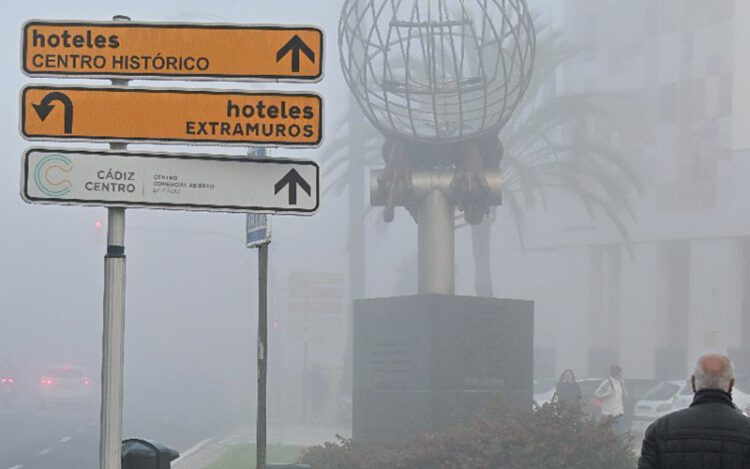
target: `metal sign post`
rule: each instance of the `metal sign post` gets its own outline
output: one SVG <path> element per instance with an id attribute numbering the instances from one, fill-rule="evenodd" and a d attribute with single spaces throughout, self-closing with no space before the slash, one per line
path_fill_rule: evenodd
<path id="1" fill-rule="evenodd" d="M 100 469 L 121 469 L 121 453 L 124 389 L 124 351 L 125 317 L 126 266 L 125 245 L 125 208 L 108 208 L 107 249 L 104 264 L 103 323 L 101 385 L 100 430 Z M 128 86 L 128 80 L 112 79 L 112 86 Z M 113 150 L 124 150 L 128 146 L 124 144 L 114 143 L 110 145 Z M 128 17 L 116 16 L 112 19 L 116 22 L 129 21 Z"/>
<path id="2" fill-rule="evenodd" d="M 125 303 L 126 269 L 126 261 L 124 241 L 125 227 L 125 208 L 108 208 L 108 243 L 105 259 L 104 292 L 103 343 L 101 382 L 100 439 L 100 469 L 121 469 L 121 452 L 123 409 Z"/>
<path id="3" fill-rule="evenodd" d="M 269 242 L 258 245 L 259 293 L 258 338 L 258 379 L 256 449 L 256 468 L 265 469 L 266 465 L 266 415 L 267 401 L 266 397 L 267 381 L 267 362 L 268 356 L 267 349 L 267 279 Z"/>
<path id="4" fill-rule="evenodd" d="M 267 372 L 268 354 L 267 331 L 267 284 L 268 262 L 268 250 L 271 239 L 270 219 L 266 214 L 248 213 L 246 227 L 246 244 L 248 248 L 258 248 L 259 297 L 257 342 L 258 346 L 257 355 L 257 407 L 256 430 L 256 468 L 266 469 L 267 432 L 267 420 L 266 416 L 267 402 Z M 257 157 L 264 157 L 268 156 L 265 148 L 251 148 L 248 152 L 248 156 Z"/>

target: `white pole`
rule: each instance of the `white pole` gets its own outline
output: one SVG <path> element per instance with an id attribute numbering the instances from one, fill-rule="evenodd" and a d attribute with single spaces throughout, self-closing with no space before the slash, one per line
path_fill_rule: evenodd
<path id="1" fill-rule="evenodd" d="M 124 382 L 124 344 L 126 267 L 125 244 L 125 208 L 108 208 L 107 252 L 105 259 L 103 321 L 103 337 L 101 385 L 100 434 L 100 469 L 121 469 L 121 454 Z M 127 86 L 128 80 L 112 79 L 112 85 Z M 110 144 L 111 149 L 126 149 L 126 144 Z M 130 21 L 126 16 L 114 16 L 113 21 Z"/>

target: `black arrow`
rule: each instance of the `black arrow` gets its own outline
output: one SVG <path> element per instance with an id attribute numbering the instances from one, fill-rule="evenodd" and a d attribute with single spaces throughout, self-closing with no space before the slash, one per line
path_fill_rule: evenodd
<path id="1" fill-rule="evenodd" d="M 55 106 L 51 104 L 54 101 L 60 101 L 64 106 L 64 134 L 72 134 L 73 114 L 73 104 L 69 97 L 63 93 L 59 92 L 52 92 L 45 96 L 42 100 L 40 104 L 32 104 L 38 115 L 43 122 L 55 107 Z"/>
<path id="2" fill-rule="evenodd" d="M 300 68 L 300 51 L 313 63 L 315 63 L 315 53 L 298 35 L 294 35 L 292 39 L 287 42 L 277 53 L 277 57 L 276 61 L 279 62 L 290 52 L 292 53 L 292 72 L 299 72 Z"/>
<path id="3" fill-rule="evenodd" d="M 307 195 L 311 195 L 311 187 L 307 182 L 295 169 L 291 169 L 281 180 L 276 183 L 274 187 L 276 195 L 286 186 L 289 185 L 289 205 L 297 205 L 297 186 L 301 187 Z"/>

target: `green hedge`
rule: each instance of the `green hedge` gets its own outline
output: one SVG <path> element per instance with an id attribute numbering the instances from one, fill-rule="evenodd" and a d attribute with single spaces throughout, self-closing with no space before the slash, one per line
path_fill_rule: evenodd
<path id="1" fill-rule="evenodd" d="M 555 401 L 536 408 L 534 412 L 523 412 L 499 402 L 476 420 L 445 433 L 426 434 L 400 441 L 378 442 L 357 442 L 342 438 L 337 442 L 304 449 L 300 460 L 316 469 L 496 469 L 632 469 L 636 464 L 636 458 L 632 450 L 632 442 L 629 437 L 616 435 L 609 426 L 589 420 L 580 409 L 569 409 Z"/>

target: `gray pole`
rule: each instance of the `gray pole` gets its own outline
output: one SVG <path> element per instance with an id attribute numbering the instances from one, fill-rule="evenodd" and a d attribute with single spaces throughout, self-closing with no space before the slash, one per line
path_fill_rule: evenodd
<path id="1" fill-rule="evenodd" d="M 103 317 L 103 339 L 101 381 L 100 436 L 100 469 L 121 469 L 121 452 L 123 409 L 124 355 L 125 305 L 126 270 L 125 241 L 125 208 L 108 208 L 107 252 L 105 259 Z M 127 86 L 128 80 L 112 80 L 112 85 Z M 111 149 L 126 149 L 126 144 L 110 144 Z M 114 16 L 113 21 L 130 21 L 126 16 Z"/>
<path id="2" fill-rule="evenodd" d="M 417 217 L 418 233 L 418 275 L 419 279 L 418 294 L 437 294 L 450 295 L 454 294 L 454 218 L 455 208 L 453 204 L 442 190 L 436 187 L 431 190 L 421 199 L 418 209 Z"/>
<path id="3" fill-rule="evenodd" d="M 258 343 L 257 414 L 256 445 L 256 469 L 265 469 L 266 465 L 266 392 L 267 362 L 268 349 L 267 344 L 267 292 L 268 242 L 259 246 L 258 254 L 259 264 L 259 296 Z"/>
<path id="4" fill-rule="evenodd" d="M 123 397 L 124 351 L 124 329 L 126 262 L 124 242 L 125 220 L 125 210 L 121 208 L 109 208 L 108 213 L 108 245 L 105 260 L 102 373 L 100 426 L 100 469 L 121 469 L 121 456 Z"/>
<path id="5" fill-rule="evenodd" d="M 451 295 L 455 292 L 454 279 L 455 256 L 454 252 L 455 206 L 456 195 L 454 186 L 455 172 L 450 170 L 413 171 L 411 178 L 411 189 L 408 193 L 399 195 L 395 201 L 397 205 L 404 206 L 414 201 L 418 203 L 417 211 L 418 239 L 418 293 Z M 502 173 L 498 170 L 486 170 L 481 173 L 484 184 L 479 193 L 477 188 L 472 193 L 474 197 L 480 197 L 491 206 L 500 205 L 502 201 Z M 383 171 L 372 171 L 370 177 L 371 192 L 370 197 L 372 206 L 385 206 L 388 202 L 388 187 Z"/>

